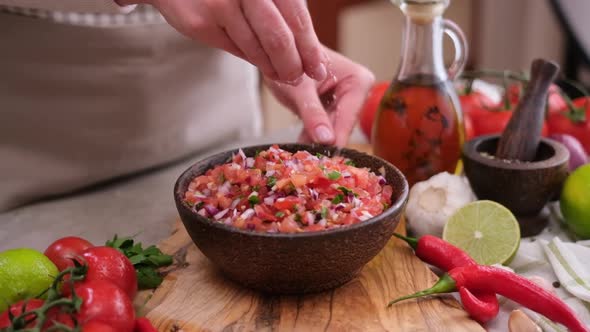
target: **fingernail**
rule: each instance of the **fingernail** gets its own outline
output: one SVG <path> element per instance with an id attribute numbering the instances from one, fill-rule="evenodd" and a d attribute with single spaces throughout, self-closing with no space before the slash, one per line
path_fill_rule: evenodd
<path id="1" fill-rule="evenodd" d="M 280 80 L 279 82 L 293 86 L 296 86 L 300 84 L 304 79 L 304 75 L 302 75 L 297 78 L 293 80 Z"/>
<path id="2" fill-rule="evenodd" d="M 319 64 L 319 65 L 315 67 L 312 71 L 312 77 L 317 81 L 323 81 L 327 76 L 327 71 L 325 65 L 322 63 Z"/>
<path id="3" fill-rule="evenodd" d="M 328 144 L 333 142 L 334 140 L 334 135 L 331 129 L 324 125 L 319 125 L 319 126 L 315 128 L 315 135 L 316 140 L 320 143 L 326 143 Z"/>

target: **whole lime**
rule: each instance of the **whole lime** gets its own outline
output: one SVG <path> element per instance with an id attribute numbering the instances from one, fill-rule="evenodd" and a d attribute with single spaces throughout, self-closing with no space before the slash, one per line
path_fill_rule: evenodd
<path id="1" fill-rule="evenodd" d="M 5 311 L 9 305 L 14 303 L 20 300 L 32 298 L 41 294 L 50 286 L 59 272 L 56 266 L 44 255 L 40 252 L 33 249 L 25 248 L 19 248 L 0 252 L 0 312 Z"/>
<path id="2" fill-rule="evenodd" d="M 590 163 L 578 168 L 568 176 L 563 187 L 560 200 L 560 207 L 566 224 L 573 233 L 582 239 L 590 239 Z"/>

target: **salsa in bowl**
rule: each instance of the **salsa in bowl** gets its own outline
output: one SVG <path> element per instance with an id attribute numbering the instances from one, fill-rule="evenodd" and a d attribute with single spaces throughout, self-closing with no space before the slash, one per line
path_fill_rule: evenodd
<path id="1" fill-rule="evenodd" d="M 174 190 L 174 198 L 182 221 L 193 241 L 206 257 L 231 279 L 245 286 L 265 292 L 287 294 L 315 292 L 335 287 L 348 281 L 386 245 L 395 229 L 403 212 L 408 197 L 408 184 L 401 172 L 391 164 L 377 157 L 349 149 L 338 150 L 338 156 L 334 156 L 337 148 L 323 145 L 280 144 L 256 146 L 222 152 L 199 161 L 184 172 L 177 181 Z"/>

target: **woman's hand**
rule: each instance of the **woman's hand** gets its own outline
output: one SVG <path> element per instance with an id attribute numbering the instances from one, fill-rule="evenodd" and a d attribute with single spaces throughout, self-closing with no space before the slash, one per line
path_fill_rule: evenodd
<path id="1" fill-rule="evenodd" d="M 300 84 L 293 86 L 279 83 L 266 79 L 266 83 L 277 98 L 301 118 L 304 125 L 304 130 L 300 137 L 300 141 L 307 142 L 315 142 L 327 144 L 335 144 L 341 147 L 345 145 L 356 122 L 358 114 L 374 81 L 374 76 L 368 69 L 331 50 L 323 48 L 331 62 L 328 66 L 328 78 L 322 82 L 317 82 L 305 76 Z"/>
<path id="2" fill-rule="evenodd" d="M 156 7 L 171 25 L 182 34 L 216 48 L 220 48 L 246 60 L 259 68 L 268 79 L 292 83 L 298 82 L 304 73 L 317 80 L 325 80 L 327 73 L 323 49 L 314 31 L 311 19 L 304 0 L 118 0 L 118 4 L 148 3 Z"/>

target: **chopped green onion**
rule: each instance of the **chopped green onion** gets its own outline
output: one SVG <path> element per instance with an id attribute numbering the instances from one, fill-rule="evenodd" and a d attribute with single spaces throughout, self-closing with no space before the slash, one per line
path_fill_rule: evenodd
<path id="1" fill-rule="evenodd" d="M 341 194 L 337 194 L 339 195 L 336 195 L 332 201 L 333 204 L 338 204 L 342 202 L 344 198 L 345 197 Z"/>
<path id="2" fill-rule="evenodd" d="M 259 185 L 254 185 L 256 186 L 253 186 L 252 190 L 258 192 L 259 190 Z"/>
<path id="3" fill-rule="evenodd" d="M 279 218 L 281 218 L 285 216 L 285 213 L 281 211 L 278 212 L 274 215 Z"/>
<path id="4" fill-rule="evenodd" d="M 324 206 L 325 207 L 322 207 L 321 211 L 321 215 L 324 220 L 326 218 L 328 213 L 328 209 Z"/>
<path id="5" fill-rule="evenodd" d="M 351 160 L 347 160 L 345 163 L 345 165 L 352 166 L 354 167 L 355 165 L 353 161 Z"/>
<path id="6" fill-rule="evenodd" d="M 271 177 L 268 177 L 267 182 L 267 186 L 269 187 L 273 187 L 276 183 L 277 179 L 273 176 L 269 176 Z"/>
<path id="7" fill-rule="evenodd" d="M 327 174 L 328 179 L 333 180 L 338 180 L 341 176 L 340 172 L 336 171 L 331 171 L 331 172 Z"/>

